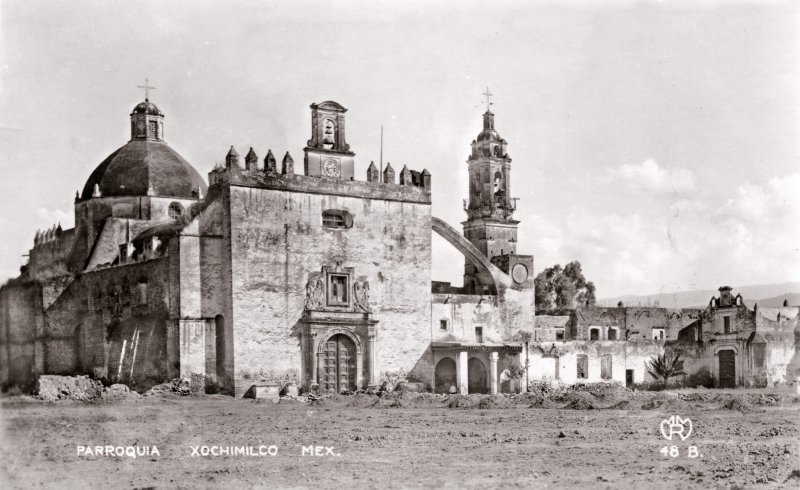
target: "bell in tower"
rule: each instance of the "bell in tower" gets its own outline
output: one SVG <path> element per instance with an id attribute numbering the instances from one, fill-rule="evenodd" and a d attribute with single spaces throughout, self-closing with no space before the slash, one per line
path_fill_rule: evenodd
<path id="1" fill-rule="evenodd" d="M 347 109 L 334 101 L 327 101 L 319 104 L 311 104 L 312 133 L 305 149 L 304 167 L 306 175 L 311 176 L 352 180 L 354 176 L 354 154 L 346 142 L 345 135 L 345 114 Z"/>

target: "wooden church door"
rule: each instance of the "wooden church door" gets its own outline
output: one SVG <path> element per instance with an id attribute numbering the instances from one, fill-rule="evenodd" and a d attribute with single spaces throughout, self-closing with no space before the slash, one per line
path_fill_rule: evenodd
<path id="1" fill-rule="evenodd" d="M 339 393 L 346 389 L 351 391 L 356 389 L 356 350 L 353 341 L 345 335 L 341 334 L 337 334 L 328 339 L 325 346 L 324 365 L 324 377 L 322 385 L 322 389 L 328 392 Z"/>

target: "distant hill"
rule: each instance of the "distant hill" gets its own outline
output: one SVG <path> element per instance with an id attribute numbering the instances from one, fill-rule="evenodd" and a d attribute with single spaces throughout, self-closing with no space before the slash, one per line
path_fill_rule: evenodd
<path id="1" fill-rule="evenodd" d="M 610 298 L 602 298 L 597 301 L 598 306 L 615 306 L 621 300 L 625 306 L 659 306 L 669 308 L 701 308 L 706 306 L 712 296 L 718 296 L 718 290 L 695 290 L 679 292 L 644 295 L 629 295 Z M 774 307 L 781 306 L 784 299 L 788 299 L 791 306 L 800 306 L 800 282 L 789 282 L 778 284 L 746 286 L 733 286 L 733 293 L 742 295 L 746 305 L 752 307 L 756 301 L 761 306 Z"/>

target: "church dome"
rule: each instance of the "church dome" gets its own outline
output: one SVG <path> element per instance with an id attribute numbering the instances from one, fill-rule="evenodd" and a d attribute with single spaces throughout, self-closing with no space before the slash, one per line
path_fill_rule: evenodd
<path id="1" fill-rule="evenodd" d="M 81 199 L 91 199 L 96 183 L 102 197 L 111 196 L 143 196 L 147 195 L 191 198 L 198 189 L 205 195 L 207 187 L 202 177 L 187 161 L 165 143 L 151 140 L 133 140 L 108 156 L 91 174 L 82 191 Z"/>
<path id="2" fill-rule="evenodd" d="M 159 109 L 156 105 L 148 100 L 147 100 L 136 105 L 131 114 L 144 114 L 162 116 L 164 115 Z"/>
<path id="3" fill-rule="evenodd" d="M 146 97 L 144 101 L 135 106 L 130 116 L 131 126 L 131 140 L 106 158 L 91 174 L 82 191 L 81 199 L 89 199 L 95 196 L 95 186 L 99 191 L 99 196 L 143 196 L 147 195 L 182 198 L 193 198 L 198 190 L 205 196 L 207 187 L 202 177 L 188 162 L 166 144 L 163 139 L 164 125 L 164 114 Z"/>

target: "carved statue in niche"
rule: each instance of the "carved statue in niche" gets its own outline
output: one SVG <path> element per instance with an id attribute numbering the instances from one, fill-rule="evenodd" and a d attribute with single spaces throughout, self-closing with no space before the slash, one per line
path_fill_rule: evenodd
<path id="1" fill-rule="evenodd" d="M 308 310 L 316 310 L 321 309 L 324 305 L 325 289 L 323 280 L 319 277 L 313 277 L 308 282 L 306 288 L 307 293 L 305 307 Z"/>
<path id="2" fill-rule="evenodd" d="M 365 312 L 371 312 L 369 304 L 369 283 L 366 281 L 355 281 L 353 287 L 354 292 L 353 297 L 355 306 L 359 309 Z"/>

